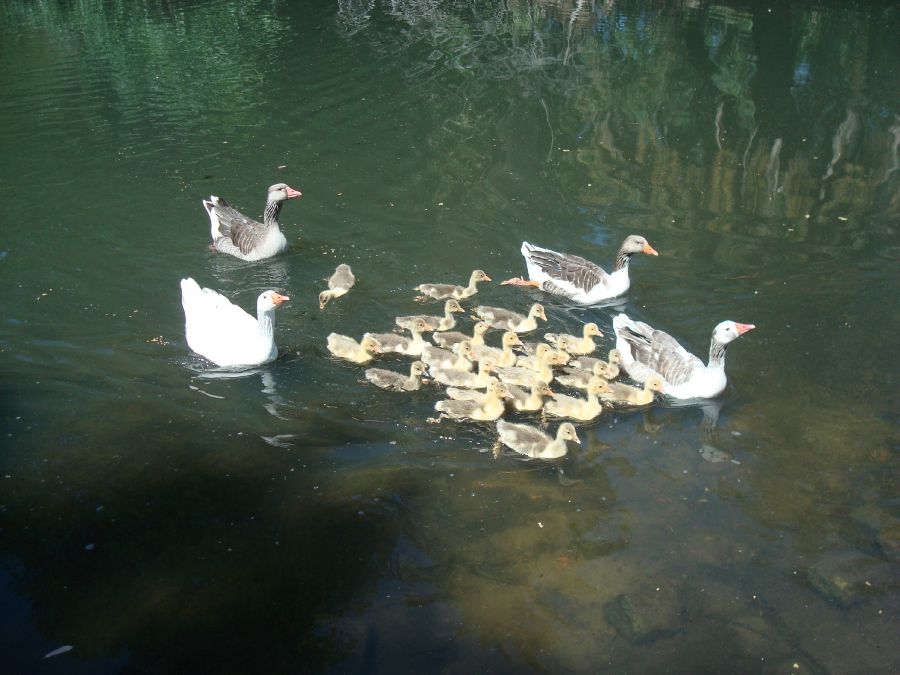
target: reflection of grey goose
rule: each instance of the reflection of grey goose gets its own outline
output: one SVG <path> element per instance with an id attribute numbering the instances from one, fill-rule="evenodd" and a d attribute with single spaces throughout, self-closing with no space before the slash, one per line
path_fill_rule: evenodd
<path id="1" fill-rule="evenodd" d="M 332 275 L 328 280 L 328 290 L 322 291 L 319 295 L 319 303 L 320 309 L 323 309 L 328 301 L 345 295 L 355 284 L 355 277 L 349 265 L 343 264 L 339 264 Z"/>
<path id="2" fill-rule="evenodd" d="M 537 318 L 547 320 L 544 308 L 537 302 L 531 307 L 527 316 L 502 308 L 487 306 L 477 306 L 475 312 L 480 318 L 488 323 L 491 327 L 506 330 L 513 331 L 517 333 L 526 332 L 536 329 L 537 325 Z"/>
<path id="3" fill-rule="evenodd" d="M 620 314 L 613 320 L 613 327 L 617 337 L 616 348 L 621 352 L 623 369 L 635 380 L 642 383 L 655 374 L 663 379 L 662 393 L 678 399 L 709 398 L 716 396 L 724 390 L 727 380 L 724 370 L 726 346 L 745 332 L 754 329 L 754 325 L 725 321 L 718 324 L 713 331 L 710 347 L 708 364 L 704 365 L 699 358 L 685 350 L 672 336 L 645 323 L 632 320 L 624 314 Z"/>
<path id="4" fill-rule="evenodd" d="M 377 343 L 380 351 L 384 353 L 397 353 L 409 356 L 420 356 L 423 348 L 427 343 L 423 340 L 422 335 L 428 328 L 424 321 L 417 319 L 411 322 L 407 329 L 411 333 L 412 338 L 407 337 L 393 333 L 365 333 L 363 337 L 370 337 Z"/>
<path id="5" fill-rule="evenodd" d="M 459 419 L 488 420 L 490 421 L 498 419 L 503 413 L 505 409 L 504 398 L 508 397 L 509 393 L 505 385 L 499 382 L 492 382 L 488 387 L 485 397 L 480 400 L 457 400 L 447 399 L 438 401 L 435 405 L 435 409 L 443 413 L 443 416 Z"/>
<path id="6" fill-rule="evenodd" d="M 284 201 L 301 196 L 301 192 L 290 187 L 282 182 L 269 187 L 263 222 L 258 222 L 242 214 L 220 197 L 214 196 L 202 202 L 210 218 L 212 243 L 211 249 L 248 261 L 253 261 L 271 257 L 284 251 L 287 247 L 287 241 L 280 229 L 277 218 Z"/>
<path id="7" fill-rule="evenodd" d="M 416 361 L 411 364 L 409 376 L 394 371 L 377 368 L 370 368 L 365 371 L 365 376 L 367 380 L 376 386 L 383 389 L 395 391 L 414 391 L 419 389 L 422 383 L 421 379 L 421 375 L 425 372 L 426 366 L 422 361 Z"/>
<path id="8" fill-rule="evenodd" d="M 484 281 L 491 281 L 490 277 L 482 270 L 475 270 L 471 273 L 468 285 L 464 286 L 449 284 L 441 284 L 427 283 L 421 284 L 415 288 L 425 296 L 440 300 L 449 298 L 458 299 L 468 298 L 477 292 L 477 282 Z"/>
<path id="9" fill-rule="evenodd" d="M 406 328 L 416 319 L 422 319 L 427 325 L 429 331 L 444 331 L 449 330 L 455 326 L 456 321 L 452 313 L 465 312 L 456 300 L 451 299 L 445 303 L 444 313 L 444 317 L 424 315 L 403 316 L 394 318 L 396 325 L 402 328 Z"/>
<path id="10" fill-rule="evenodd" d="M 186 340 L 190 348 L 219 366 L 258 365 L 276 359 L 278 352 L 273 336 L 273 320 L 272 311 L 289 298 L 269 289 L 257 298 L 257 319 L 253 317 L 220 294 L 208 288 L 202 288 L 190 277 L 181 280 L 182 302 L 185 315 L 185 326 Z"/>
<path id="11" fill-rule="evenodd" d="M 554 459 L 564 456 L 567 452 L 566 440 L 581 444 L 575 429 L 571 423 L 565 422 L 559 426 L 555 439 L 529 425 L 511 423 L 501 419 L 497 421 L 497 428 L 499 439 L 502 443 L 516 452 L 531 458 L 542 459 Z"/>
<path id="12" fill-rule="evenodd" d="M 517 277 L 501 283 L 536 287 L 551 294 L 565 297 L 581 304 L 592 304 L 618 296 L 626 292 L 631 284 L 628 274 L 629 261 L 632 255 L 638 253 L 658 255 L 643 236 L 629 235 L 623 242 L 617 254 L 612 273 L 608 273 L 595 264 L 581 257 L 570 254 L 560 253 L 523 242 L 521 252 L 525 259 L 530 281 Z"/>

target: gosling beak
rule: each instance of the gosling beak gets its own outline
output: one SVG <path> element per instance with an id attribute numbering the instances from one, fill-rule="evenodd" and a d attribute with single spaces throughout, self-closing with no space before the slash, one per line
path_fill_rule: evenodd
<path id="1" fill-rule="evenodd" d="M 655 256 L 658 256 L 658 252 L 648 243 L 645 243 L 643 249 L 643 253 Z"/>
<path id="2" fill-rule="evenodd" d="M 739 335 L 754 329 L 756 326 L 752 324 L 745 324 L 734 322 Z"/>

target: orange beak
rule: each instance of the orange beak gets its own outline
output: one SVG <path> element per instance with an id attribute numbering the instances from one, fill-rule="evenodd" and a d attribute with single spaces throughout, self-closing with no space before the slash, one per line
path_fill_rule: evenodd
<path id="1" fill-rule="evenodd" d="M 291 299 L 287 296 L 276 293 L 273 293 L 272 298 L 273 303 L 277 306 L 286 301 L 288 301 Z"/>
<path id="2" fill-rule="evenodd" d="M 739 335 L 754 329 L 756 325 L 750 324 L 745 324 L 734 322 Z"/>
<path id="3" fill-rule="evenodd" d="M 645 243 L 645 244 L 643 248 L 643 253 L 648 254 L 655 256 L 658 256 L 658 252 L 648 243 Z"/>
<path id="4" fill-rule="evenodd" d="M 296 190 L 288 186 L 286 189 L 287 197 L 288 199 L 301 197 L 302 193 L 298 190 Z"/>

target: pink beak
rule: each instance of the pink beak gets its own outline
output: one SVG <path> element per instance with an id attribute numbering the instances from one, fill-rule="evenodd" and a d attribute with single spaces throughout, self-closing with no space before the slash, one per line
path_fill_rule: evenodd
<path id="1" fill-rule="evenodd" d="M 658 256 L 658 252 L 648 243 L 645 243 L 644 247 L 643 248 L 643 253 L 655 256 Z"/>
<path id="2" fill-rule="evenodd" d="M 750 324 L 745 324 L 734 322 L 739 335 L 754 329 L 756 325 Z"/>
<path id="3" fill-rule="evenodd" d="M 288 199 L 300 197 L 303 194 L 298 190 L 296 190 L 288 186 L 286 188 L 287 197 Z"/>
<path id="4" fill-rule="evenodd" d="M 291 299 L 287 296 L 276 293 L 273 293 L 272 298 L 273 303 L 277 306 L 286 301 Z"/>

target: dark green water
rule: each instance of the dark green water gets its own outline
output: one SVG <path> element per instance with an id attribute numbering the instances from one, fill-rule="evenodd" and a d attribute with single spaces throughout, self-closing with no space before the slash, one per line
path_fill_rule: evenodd
<path id="1" fill-rule="evenodd" d="M 0 655 L 6 672 L 462 672 L 492 671 L 883 673 L 900 671 L 900 517 L 896 369 L 900 182 L 899 10 L 892 3 L 408 2 L 123 2 L 6 2 L 0 10 L 0 194 L 4 206 L 0 302 L 0 553 Z M 609 265 L 620 240 L 631 232 L 644 234 L 661 255 L 632 262 L 632 288 L 619 307 L 578 309 L 548 300 L 550 327 L 570 330 L 593 319 L 608 333 L 617 308 L 659 326 L 705 357 L 711 327 L 727 317 L 759 326 L 728 350 L 729 389 L 716 405 L 608 414 L 578 430 L 583 443 L 558 464 L 491 458 L 492 425 L 426 424 L 438 392 L 390 396 L 361 383 L 363 369 L 327 358 L 325 335 L 389 329 L 392 316 L 421 310 L 410 288 L 424 281 L 462 280 L 477 266 L 497 280 L 525 272 L 518 246 L 523 239 Z M 244 377 L 219 378 L 185 347 L 178 281 L 189 274 L 248 308 L 266 287 L 291 295 L 275 326 L 282 357 Z M 201 198 L 214 193 L 259 216 L 267 186 L 280 180 L 304 191 L 282 211 L 290 252 L 272 261 L 249 264 L 211 254 Z M 338 261 L 353 265 L 359 285 L 320 313 L 316 296 Z M 524 309 L 532 298 L 518 289 L 489 283 L 476 297 L 480 302 Z"/>

